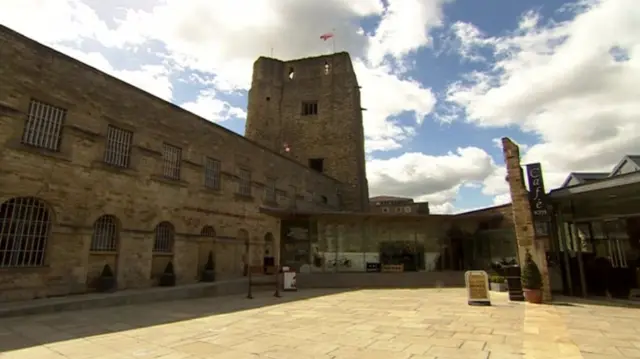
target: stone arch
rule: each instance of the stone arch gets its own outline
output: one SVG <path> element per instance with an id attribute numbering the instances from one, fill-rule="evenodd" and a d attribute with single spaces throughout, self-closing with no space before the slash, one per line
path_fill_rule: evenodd
<path id="1" fill-rule="evenodd" d="M 97 286 L 95 282 L 107 264 L 115 275 L 118 271 L 118 260 L 120 232 L 121 226 L 119 219 L 115 215 L 103 214 L 94 221 L 91 239 L 89 247 L 87 275 L 87 285 L 89 289 L 93 289 Z"/>
<path id="2" fill-rule="evenodd" d="M 53 219 L 52 211 L 45 201 L 36 197 L 14 197 L 7 200 L 0 205 L 0 268 L 44 266 Z"/>
<path id="3" fill-rule="evenodd" d="M 153 278 L 157 278 L 161 276 L 169 262 L 173 260 L 175 240 L 175 226 L 170 222 L 166 221 L 162 221 L 155 227 L 152 254 L 152 258 L 151 275 Z"/>

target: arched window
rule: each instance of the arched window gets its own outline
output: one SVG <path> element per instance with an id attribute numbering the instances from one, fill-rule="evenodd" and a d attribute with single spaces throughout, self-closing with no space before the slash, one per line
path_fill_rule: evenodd
<path id="1" fill-rule="evenodd" d="M 156 226 L 155 233 L 155 239 L 153 249 L 153 253 L 173 253 L 173 247 L 175 231 L 173 225 L 168 222 L 161 222 Z"/>
<path id="2" fill-rule="evenodd" d="M 204 237 L 214 238 L 216 235 L 216 233 L 213 227 L 211 226 L 204 226 L 201 231 L 201 236 Z"/>
<path id="3" fill-rule="evenodd" d="M 116 217 L 111 215 L 103 215 L 96 220 L 93 226 L 93 232 L 90 251 L 95 252 L 116 252 L 118 244 L 118 222 Z"/>
<path id="4" fill-rule="evenodd" d="M 31 197 L 17 197 L 4 202 L 0 207 L 0 267 L 25 267 L 40 266 L 44 264 L 46 246 L 50 231 L 51 221 L 51 214 L 45 202 L 37 198 Z"/>

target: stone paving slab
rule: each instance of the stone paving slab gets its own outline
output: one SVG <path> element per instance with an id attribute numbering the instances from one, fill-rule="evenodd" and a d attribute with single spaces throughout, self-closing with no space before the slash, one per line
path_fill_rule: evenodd
<path id="1" fill-rule="evenodd" d="M 382 290 L 336 291 L 309 290 L 285 294 L 280 300 L 266 293 L 258 293 L 252 301 L 240 296 L 195 299 L 1 319 L 0 327 L 0 359 L 128 359 L 139 358 L 186 359 L 210 358 L 215 359 L 364 359 L 444 359 L 559 358 L 605 359 L 640 358 L 640 313 L 637 309 L 581 303 L 575 306 L 534 305 L 508 302 L 506 294 L 492 293 L 493 307 L 467 306 L 464 289 L 386 289 Z"/>

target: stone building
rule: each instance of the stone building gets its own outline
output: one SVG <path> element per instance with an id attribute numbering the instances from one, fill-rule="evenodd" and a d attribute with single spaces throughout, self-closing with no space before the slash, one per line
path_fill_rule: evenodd
<path id="1" fill-rule="evenodd" d="M 218 278 L 242 277 L 245 257 L 258 262 L 266 255 L 278 255 L 279 220 L 258 213 L 260 205 L 287 206 L 297 203 L 300 208 L 339 208 L 340 182 L 324 173 L 316 171 L 288 156 L 216 125 L 25 37 L 5 27 L 0 27 L 0 202 L 0 300 L 11 300 L 86 292 L 106 262 L 116 271 L 119 288 L 139 288 L 155 285 L 155 278 L 169 261 L 173 261 L 178 284 L 195 282 L 210 250 L 215 251 Z M 326 173 L 338 174 L 339 167 L 328 160 Z M 364 183 L 367 179 L 353 178 Z"/>
<path id="2" fill-rule="evenodd" d="M 375 213 L 418 214 L 429 214 L 429 202 L 415 202 L 412 198 L 408 198 L 391 196 L 377 196 L 369 199 L 369 205 L 370 211 Z"/>
<path id="3" fill-rule="evenodd" d="M 249 93 L 248 110 L 245 137 L 271 150 L 289 156 L 315 170 L 338 180 L 341 202 L 345 210 L 364 211 L 368 209 L 368 187 L 365 165 L 364 134 L 359 86 L 348 52 L 284 62 L 275 59 L 261 57 L 254 63 L 252 83 Z"/>
<path id="4" fill-rule="evenodd" d="M 264 57 L 256 60 L 249 98 L 245 138 L 8 29 L 0 26 L 0 217 L 0 302 L 90 292 L 105 263 L 115 271 L 119 289 L 157 286 L 159 276 L 170 261 L 174 266 L 178 285 L 196 282 L 210 252 L 214 254 L 218 279 L 243 277 L 247 264 L 260 265 L 266 257 L 310 271 L 339 271 L 342 264 L 351 264 L 346 270 L 365 271 L 368 262 L 401 262 L 418 271 L 459 270 L 480 265 L 473 235 L 509 225 L 511 216 L 495 210 L 457 215 L 370 213 L 364 153 L 364 138 L 358 83 L 348 54 L 342 53 L 285 62 Z M 516 245 L 506 240 L 500 252 Z"/>

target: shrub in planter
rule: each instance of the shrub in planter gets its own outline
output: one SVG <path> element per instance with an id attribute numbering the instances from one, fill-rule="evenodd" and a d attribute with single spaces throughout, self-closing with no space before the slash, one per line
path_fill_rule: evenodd
<path id="1" fill-rule="evenodd" d="M 96 287 L 99 292 L 107 292 L 115 290 L 116 286 L 116 278 L 109 264 L 105 264 L 102 271 L 100 275 L 97 279 Z"/>
<path id="2" fill-rule="evenodd" d="M 502 292 L 507 290 L 506 280 L 505 277 L 498 275 L 491 275 L 489 279 L 491 290 L 496 291 Z"/>
<path id="3" fill-rule="evenodd" d="M 208 258 L 201 276 L 201 281 L 204 282 L 214 282 L 215 280 L 215 267 L 213 257 L 213 253 L 211 250 L 208 255 Z"/>
<path id="4" fill-rule="evenodd" d="M 541 290 L 542 286 L 542 276 L 537 264 L 533 260 L 531 253 L 528 250 L 525 257 L 525 262 L 522 271 L 521 279 L 525 298 L 529 302 L 538 304 L 542 303 L 542 294 Z"/>
<path id="5" fill-rule="evenodd" d="M 170 261 L 165 268 L 164 272 L 163 273 L 160 278 L 159 283 L 160 286 L 175 286 L 176 279 L 172 262 Z"/>

